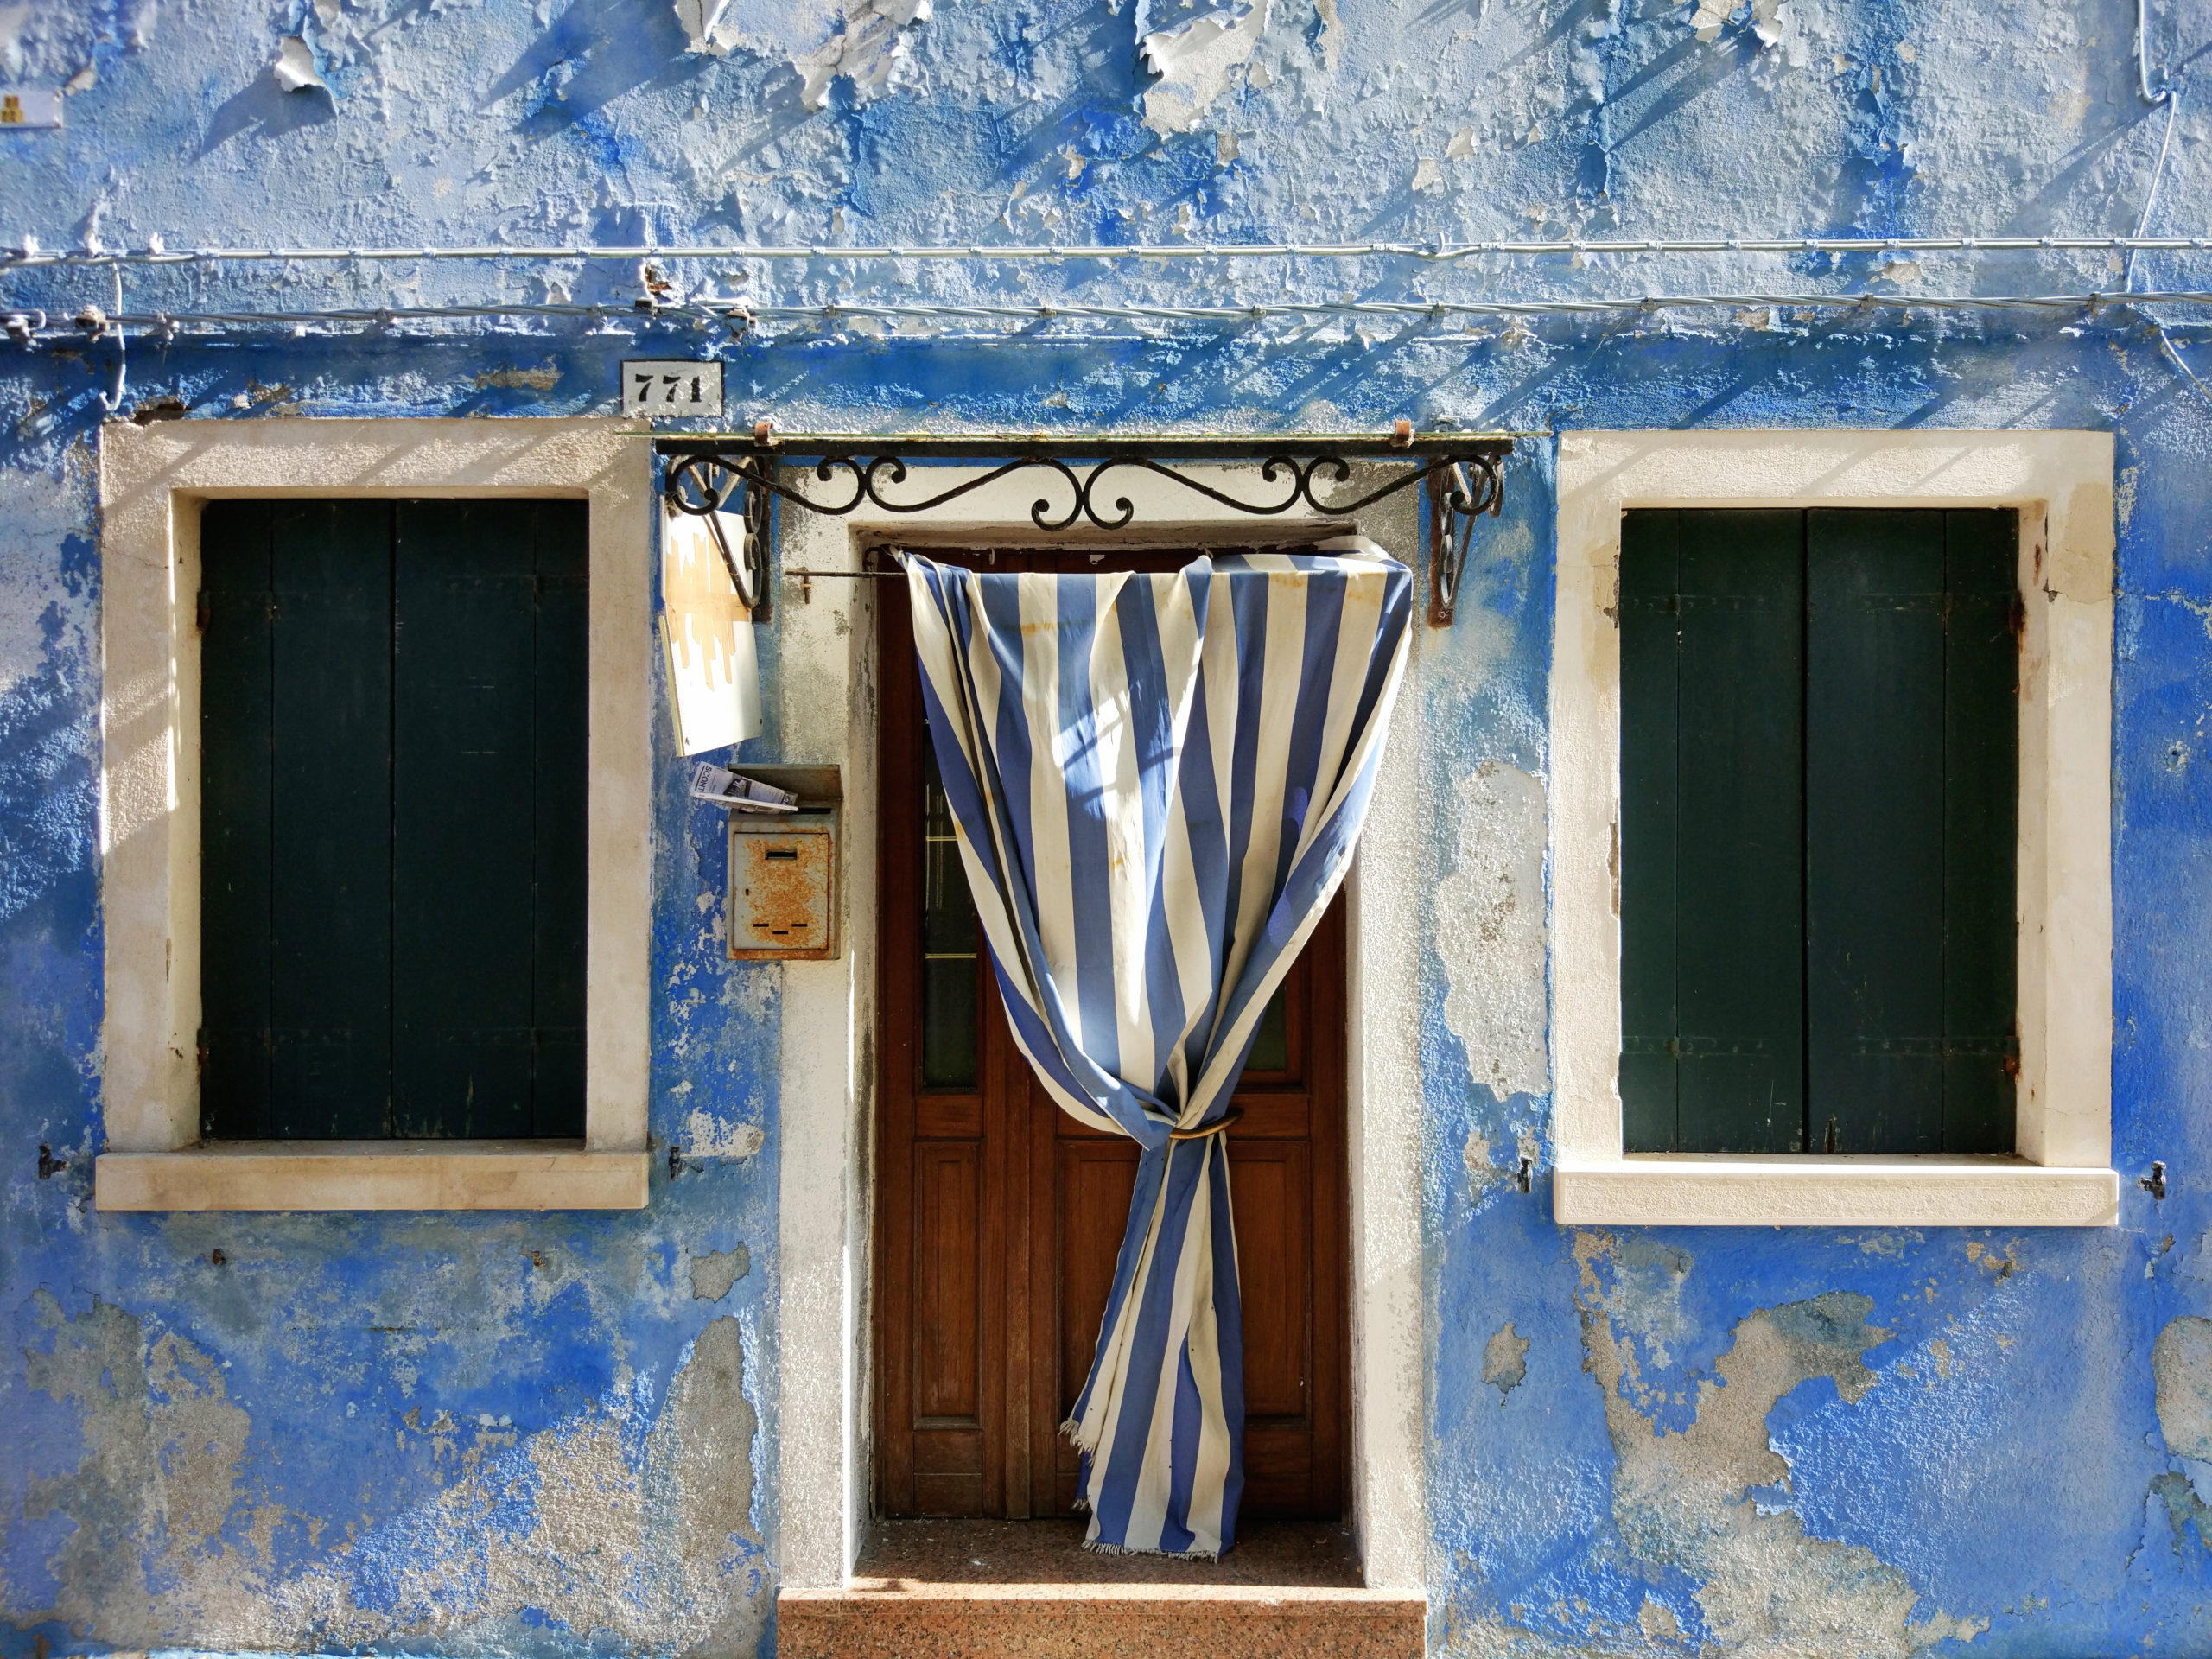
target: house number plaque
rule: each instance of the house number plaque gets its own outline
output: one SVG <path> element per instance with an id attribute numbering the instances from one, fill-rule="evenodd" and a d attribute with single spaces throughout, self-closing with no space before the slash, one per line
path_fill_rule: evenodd
<path id="1" fill-rule="evenodd" d="M 718 361 L 640 359 L 626 361 L 621 365 L 623 410 L 626 416 L 652 418 L 685 416 L 721 416 L 723 412 L 722 365 Z"/>

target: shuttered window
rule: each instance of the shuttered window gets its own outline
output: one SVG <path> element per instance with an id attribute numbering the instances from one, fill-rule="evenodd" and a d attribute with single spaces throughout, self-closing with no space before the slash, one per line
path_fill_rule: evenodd
<path id="1" fill-rule="evenodd" d="M 1623 1052 L 1619 1069 L 1626 1149 L 1632 1152 L 1988 1153 L 2013 1149 L 2018 681 L 2017 513 L 2009 510 L 1658 511 L 1624 513 L 1621 564 Z"/>
<path id="2" fill-rule="evenodd" d="M 578 1137 L 583 1133 L 588 571 L 585 503 L 518 500 L 326 501 L 210 502 L 201 518 L 201 1090 L 203 1134 L 219 1139 Z"/>

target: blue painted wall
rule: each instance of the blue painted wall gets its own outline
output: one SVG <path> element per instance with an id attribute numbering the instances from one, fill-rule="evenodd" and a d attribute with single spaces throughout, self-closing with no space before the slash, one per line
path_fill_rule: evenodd
<path id="1" fill-rule="evenodd" d="M 801 427 L 1377 428 L 1395 417 L 1524 432 L 1503 520 L 1485 529 L 1460 626 L 1427 647 L 1438 870 L 1541 857 L 1554 432 L 1572 427 L 2090 427 L 2118 435 L 2115 1160 L 2127 1179 L 2119 1229 L 2090 1232 L 1573 1232 L 1550 1223 L 1542 1042 L 1484 1001 L 1500 978 L 1440 904 L 1423 983 L 1433 1644 L 1465 1654 L 2212 1652 L 2212 410 L 2141 315 L 1726 308 L 1505 320 L 1303 318 L 1239 323 L 779 320 L 737 337 L 652 322 L 261 327 L 129 340 L 124 407 L 147 417 L 570 414 L 607 409 L 622 355 L 725 353 L 734 408 Z M 35 1 L 0 10 L 0 87 L 68 88 L 64 129 L 0 133 L 0 248 L 703 241 L 804 244 L 2133 232 L 2169 119 L 2139 95 L 2127 4 L 1764 0 L 1731 12 L 1612 0 L 1276 0 L 1230 14 L 1218 74 L 1165 48 L 1146 68 L 1137 38 L 1198 16 L 1164 0 L 779 5 L 738 0 L 711 26 L 658 0 Z M 653 1135 L 689 1141 L 694 1112 L 746 1154 L 656 1180 L 645 1212 L 583 1217 L 118 1217 L 90 1208 L 90 1160 L 101 1145 L 97 444 L 115 341 L 0 342 L 0 1652 L 170 1646 L 567 1654 L 770 1649 L 776 1519 L 777 972 L 726 963 L 693 901 L 720 858 L 713 820 L 681 799 L 664 711 L 658 719 Z M 1885 260 L 1820 257 L 1205 264 L 853 263 L 672 268 L 685 291 L 767 302 L 1148 302 L 1763 291 L 1862 283 L 1901 294 L 2111 291 L 2117 257 L 2040 254 Z M 631 302 L 629 265 L 207 267 L 129 276 L 126 310 L 272 311 L 505 299 Z M 2212 181 L 2207 118 L 2184 98 L 2151 228 L 2202 234 Z M 0 308 L 115 307 L 105 273 L 0 270 Z M 2152 18 L 2151 57 L 2180 85 L 2212 55 L 2212 13 L 2176 5 Z M 2212 255 L 2144 257 L 2139 285 L 2212 289 Z M 271 66 L 295 35 L 322 85 L 287 92 Z M 2181 310 L 2171 346 L 2212 371 L 2212 331 Z M 2132 1185 L 2155 1157 L 2172 1183 L 2163 1202 Z"/>

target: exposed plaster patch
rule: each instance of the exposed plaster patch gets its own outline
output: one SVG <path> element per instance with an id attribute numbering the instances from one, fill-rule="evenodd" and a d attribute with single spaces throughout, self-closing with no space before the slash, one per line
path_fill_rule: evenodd
<path id="1" fill-rule="evenodd" d="M 561 371 L 556 364 L 549 362 L 535 369 L 506 368 L 483 372 L 474 376 L 474 384 L 480 390 L 493 388 L 551 391 L 560 379 Z"/>
<path id="2" fill-rule="evenodd" d="M 2152 1351 L 2152 1368 L 2156 1386 L 2156 1409 L 2166 1449 L 2172 1455 L 2212 1465 L 2212 1319 L 2180 1315 L 2168 1323 L 2158 1335 Z"/>
<path id="3" fill-rule="evenodd" d="M 1441 168 L 1435 159 L 1425 156 L 1418 158 L 1417 164 L 1411 183 L 1411 189 L 1417 193 L 1440 188 L 1442 179 Z"/>
<path id="4" fill-rule="evenodd" d="M 749 1270 L 750 1260 L 747 1247 L 741 1243 L 730 1250 L 692 1258 L 690 1271 L 694 1299 L 711 1301 L 719 1301 Z"/>
<path id="5" fill-rule="evenodd" d="M 1509 1322 L 1491 1336 L 1484 1348 L 1483 1382 L 1499 1389 L 1501 1402 L 1525 1380 L 1527 1369 L 1525 1357 L 1530 1344 L 1529 1339 L 1517 1336 L 1513 1322 Z"/>
<path id="6" fill-rule="evenodd" d="M 147 1325 L 121 1307 L 99 1300 L 73 1318 L 43 1288 L 34 1294 L 33 1338 L 24 1350 L 27 1388 L 47 1394 L 74 1413 L 82 1453 L 75 1468 L 27 1484 L 22 1514 L 27 1522 L 60 1516 L 68 1523 L 42 1566 L 54 1582 L 54 1599 L 47 1608 L 10 1607 L 18 1626 L 56 1621 L 96 1631 L 104 1643 L 155 1643 L 180 1629 L 210 1637 L 256 1627 L 255 1574 L 235 1541 L 259 1541 L 252 1554 L 266 1560 L 268 1537 L 281 1514 L 248 1513 L 236 1527 L 226 1527 L 240 1500 L 239 1475 L 251 1427 L 248 1414 L 230 1400 L 221 1366 L 185 1338 Z"/>
<path id="7" fill-rule="evenodd" d="M 1580 1306 L 1587 1365 L 1601 1387 L 1608 1433 L 1616 1454 L 1613 1515 L 1629 1553 L 1650 1567 L 1677 1569 L 1698 1584 L 1697 1599 L 1713 1645 L 1720 1650 L 1781 1655 L 1846 1653 L 1906 1659 L 1942 1640 L 1968 1641 L 1988 1627 L 1986 1618 L 1914 1618 L 1921 1593 L 1904 1574 L 1863 1547 L 1810 1537 L 1793 1510 L 1748 1501 L 1754 1488 L 1789 1488 L 1790 1467 L 1771 1445 L 1766 1418 L 1782 1399 L 1806 1382 L 1827 1377 L 1847 1403 L 1857 1403 L 1879 1382 L 1862 1357 L 1891 1334 L 1868 1323 L 1872 1298 L 1843 1291 L 1748 1313 L 1733 1326 L 1733 1342 L 1695 1391 L 1695 1419 L 1681 1431 L 1662 1433 L 1624 1390 L 1634 1358 L 1615 1328 L 1639 1294 L 1635 1276 L 1607 1273 L 1618 1244 L 1605 1235 L 1580 1234 L 1573 1247 L 1581 1268 Z"/>
<path id="8" fill-rule="evenodd" d="M 683 1149 L 685 1159 L 747 1159 L 758 1153 L 765 1143 L 765 1131 L 757 1124 L 729 1122 L 699 1109 L 690 1113 L 684 1126 Z"/>
<path id="9" fill-rule="evenodd" d="M 1254 0 L 1247 6 L 1220 9 L 1161 29 L 1151 28 L 1151 0 L 1141 0 L 1135 15 L 1140 51 L 1160 83 L 1143 93 L 1144 125 L 1163 135 L 1193 130 L 1208 110 L 1229 90 L 1234 73 L 1250 60 L 1267 23 L 1271 0 Z"/>
<path id="10" fill-rule="evenodd" d="M 1647 1595 L 1639 1611 L 1637 1623 L 1647 1639 L 1656 1642 L 1675 1642 L 1680 1640 L 1681 1633 L 1678 1621 L 1671 1608 L 1656 1598 Z"/>
<path id="11" fill-rule="evenodd" d="M 1465 1047 L 1471 1081 L 1502 1102 L 1515 1093 L 1542 1094 L 1550 1087 L 1545 1035 L 1547 937 L 1542 878 L 1547 827 L 1543 785 L 1529 773 L 1495 760 L 1484 760 L 1456 785 L 1453 816 L 1460 829 L 1456 866 L 1439 887 L 1436 907 L 1436 947 L 1448 981 L 1443 1018 Z"/>

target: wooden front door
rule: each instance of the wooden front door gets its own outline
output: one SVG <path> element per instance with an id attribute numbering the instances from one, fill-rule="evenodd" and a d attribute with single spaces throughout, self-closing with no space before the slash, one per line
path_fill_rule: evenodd
<path id="1" fill-rule="evenodd" d="M 1086 1129 L 1052 1103 L 1013 1041 L 977 931 L 925 725 L 904 585 L 885 582 L 880 596 L 880 867 L 882 1023 L 878 1077 L 876 1281 L 876 1499 L 883 1515 L 1022 1517 L 1072 1514 L 1077 1455 L 1059 1430 L 1088 1375 L 1128 1209 L 1138 1154 L 1133 1141 Z M 1245 1516 L 1336 1519 L 1344 1510 L 1348 1350 L 1344 1096 L 1344 927 L 1340 901 L 1325 919 L 1269 1009 L 1234 1101 L 1244 1114 L 1227 1140 L 1243 1312 L 1246 1387 Z M 1185 556 L 1148 556 L 1146 568 L 1179 565 Z"/>

